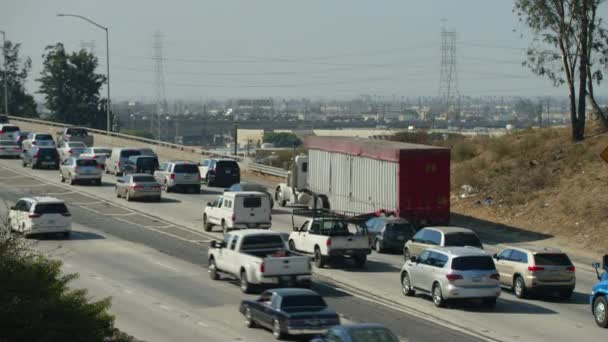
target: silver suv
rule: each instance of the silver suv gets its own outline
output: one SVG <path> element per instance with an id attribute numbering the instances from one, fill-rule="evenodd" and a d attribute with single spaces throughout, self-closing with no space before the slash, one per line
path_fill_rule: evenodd
<path id="1" fill-rule="evenodd" d="M 417 291 L 431 295 L 434 304 L 438 307 L 444 306 L 448 300 L 465 299 L 481 299 L 486 307 L 494 307 L 501 292 L 499 281 L 499 276 L 492 257 L 482 250 L 474 247 L 438 247 L 424 250 L 418 257 L 413 257 L 404 263 L 401 272 L 402 293 L 407 296 L 413 296 Z"/>
<path id="2" fill-rule="evenodd" d="M 190 190 L 195 193 L 200 193 L 200 185 L 201 179 L 197 163 L 186 161 L 175 160 L 162 163 L 157 171 L 154 172 L 154 177 L 166 192 L 170 192 L 180 188 Z"/>

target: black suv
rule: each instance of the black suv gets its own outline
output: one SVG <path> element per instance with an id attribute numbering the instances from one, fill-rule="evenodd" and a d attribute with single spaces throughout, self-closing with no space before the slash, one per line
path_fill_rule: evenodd
<path id="1" fill-rule="evenodd" d="M 240 182 L 240 169 L 238 164 L 236 161 L 227 159 L 208 159 L 201 162 L 199 169 L 205 169 L 207 173 L 203 174 L 201 171 L 201 177 L 205 183 L 209 186 L 229 187 Z"/>
<path id="2" fill-rule="evenodd" d="M 124 170 L 124 174 L 145 173 L 153 175 L 155 171 L 159 169 L 159 162 L 157 157 L 152 155 L 142 155 L 138 156 L 131 156 L 125 163 Z"/>
<path id="3" fill-rule="evenodd" d="M 397 217 L 374 217 L 362 224 L 362 228 L 366 229 L 370 238 L 370 246 L 379 253 L 388 250 L 401 251 L 407 241 L 411 239 L 416 233 L 415 227 L 408 220 Z"/>
<path id="4" fill-rule="evenodd" d="M 32 169 L 39 168 L 47 168 L 59 170 L 60 158 L 56 148 L 52 147 L 34 147 L 28 150 L 27 150 L 22 153 L 22 166 L 25 167 L 31 165 Z"/>

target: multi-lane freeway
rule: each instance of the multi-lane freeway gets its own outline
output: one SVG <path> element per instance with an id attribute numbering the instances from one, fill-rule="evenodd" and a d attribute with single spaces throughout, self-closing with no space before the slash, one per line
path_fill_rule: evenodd
<path id="1" fill-rule="evenodd" d="M 38 246 L 66 263 L 66 271 L 80 272 L 82 276 L 74 285 L 88 287 L 95 296 L 114 296 L 113 312 L 117 315 L 119 325 L 129 332 L 150 341 L 207 339 L 220 341 L 239 338 L 247 341 L 266 340 L 272 337 L 267 332 L 245 329 L 236 305 L 244 297 L 236 286 L 227 282 L 212 282 L 206 275 L 206 248 L 211 238 L 220 238 L 220 233 L 204 233 L 202 227 L 202 206 L 221 193 L 223 189 L 202 187 L 200 194 L 165 194 L 162 203 L 130 202 L 114 197 L 114 176 L 104 175 L 103 186 L 69 186 L 60 183 L 58 171 L 23 169 L 18 160 L 0 160 L 0 191 L 2 198 L 12 201 L 22 195 L 47 194 L 66 200 L 74 215 L 76 234 L 68 241 L 44 240 Z M 402 256 L 372 253 L 365 269 L 316 269 L 314 286 L 346 320 L 382 322 L 405 340 L 418 341 L 470 341 L 479 340 L 502 341 L 592 341 L 606 339 L 606 331 L 595 327 L 586 296 L 595 280 L 593 269 L 574 258 L 577 268 L 577 288 L 571 300 L 539 299 L 521 300 L 504 291 L 495 309 L 483 309 L 473 305 L 459 305 L 446 309 L 435 308 L 429 299 L 404 297 L 400 292 L 399 277 Z M 281 208 L 273 212 L 273 230 L 291 232 L 292 219 L 289 211 Z M 501 246 L 485 242 L 490 253 L 498 250 Z M 303 222 L 304 218 L 295 217 L 295 224 Z"/>

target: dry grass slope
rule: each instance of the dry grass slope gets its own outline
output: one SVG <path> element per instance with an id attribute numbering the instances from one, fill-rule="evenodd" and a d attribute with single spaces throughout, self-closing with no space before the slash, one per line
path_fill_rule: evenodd
<path id="1" fill-rule="evenodd" d="M 608 145 L 608 133 L 602 133 L 592 124 L 588 136 L 582 143 L 571 143 L 569 128 L 548 128 L 522 131 L 498 138 L 474 138 L 452 144 L 452 211 L 461 214 L 555 236 L 597 251 L 605 250 L 608 246 L 608 165 L 598 156 Z M 465 198 L 460 197 L 464 183 L 476 188 L 477 193 Z M 490 197 L 492 201 L 482 201 Z"/>

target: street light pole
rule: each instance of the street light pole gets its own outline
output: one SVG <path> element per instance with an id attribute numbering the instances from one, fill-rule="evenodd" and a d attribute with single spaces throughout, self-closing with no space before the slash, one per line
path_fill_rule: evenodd
<path id="1" fill-rule="evenodd" d="M 110 70 L 109 47 L 109 32 L 108 28 L 98 24 L 95 22 L 83 16 L 74 14 L 57 14 L 58 17 L 74 17 L 79 18 L 88 22 L 104 30 L 106 35 L 106 62 L 107 92 L 106 114 L 107 128 L 107 132 L 110 132 L 111 128 L 110 121 L 110 110 L 111 106 L 110 87 Z"/>
<path id="2" fill-rule="evenodd" d="M 4 68 L 3 86 L 4 84 L 4 110 L 6 115 L 9 115 L 8 106 L 8 85 L 7 87 L 8 69 L 7 56 L 6 47 L 6 40 L 5 33 L 4 31 L 0 31 L 3 37 L 2 45 Z"/>

